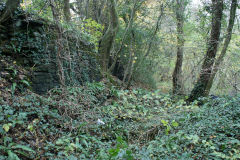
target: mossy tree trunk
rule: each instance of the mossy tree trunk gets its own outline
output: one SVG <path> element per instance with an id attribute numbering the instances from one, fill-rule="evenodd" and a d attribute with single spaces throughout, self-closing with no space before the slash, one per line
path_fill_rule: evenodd
<path id="1" fill-rule="evenodd" d="M 108 28 L 105 33 L 101 39 L 99 43 L 99 50 L 98 48 L 99 54 L 99 59 L 101 68 L 103 73 L 106 72 L 108 72 L 108 67 L 110 58 L 110 54 L 114 41 L 116 34 L 118 30 L 119 24 L 118 15 L 116 9 L 116 5 L 114 0 L 108 0 L 109 10 L 109 23 Z"/>
<path id="2" fill-rule="evenodd" d="M 177 22 L 177 57 L 174 71 L 172 76 L 173 86 L 173 94 L 177 94 L 178 95 L 182 94 L 183 90 L 182 73 L 183 54 L 184 52 L 184 33 L 183 29 L 184 23 L 184 14 L 186 6 L 185 0 L 177 0 L 175 10 L 176 8 L 176 13 L 175 11 Z"/>
<path id="3" fill-rule="evenodd" d="M 199 77 L 199 78 L 192 91 L 189 97 L 188 101 L 191 102 L 199 98 L 199 97 L 203 97 L 208 95 L 207 89 L 209 81 L 210 81 L 212 73 L 212 71 L 215 59 L 218 48 L 219 40 L 221 29 L 221 23 L 223 12 L 223 0 L 212 0 L 212 19 L 211 34 L 210 38 L 208 42 L 208 46 L 206 56 L 205 54 L 204 60 Z"/>
<path id="4" fill-rule="evenodd" d="M 66 22 L 70 22 L 71 20 L 70 6 L 70 0 L 64 0 L 64 9 L 63 7 L 64 13 L 64 17 Z"/>
<path id="5" fill-rule="evenodd" d="M 238 3 L 238 0 L 232 0 L 230 12 L 230 16 L 227 31 L 226 36 L 223 47 L 221 53 L 217 59 L 214 65 L 211 77 L 208 83 L 206 90 L 206 94 L 209 94 L 211 88 L 216 74 L 217 73 L 220 66 L 223 61 L 225 56 L 227 52 L 227 49 L 231 40 L 233 27 L 235 22 L 236 15 L 236 11 Z"/>

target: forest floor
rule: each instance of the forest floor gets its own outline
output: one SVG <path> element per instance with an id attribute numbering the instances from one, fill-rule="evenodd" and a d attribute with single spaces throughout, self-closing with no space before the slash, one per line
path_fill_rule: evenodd
<path id="1" fill-rule="evenodd" d="M 161 93 L 157 90 L 153 92 L 139 88 L 128 90 L 122 90 L 115 87 L 108 87 L 103 82 L 89 83 L 80 87 L 70 87 L 63 89 L 54 89 L 50 91 L 45 95 L 38 95 L 25 88 L 29 85 L 26 78 L 28 73 L 23 68 L 19 68 L 14 61 L 7 59 L 2 59 L 0 69 L 0 155 L 0 159 L 9 159 L 13 160 L 24 159 L 61 159 L 65 160 L 90 159 L 128 159 L 126 160 L 137 159 L 147 160 L 154 159 L 230 159 L 235 160 L 240 159 L 240 97 L 235 97 L 201 98 L 201 103 L 195 102 L 189 105 L 186 104 L 184 99 L 172 97 L 171 95 Z"/>

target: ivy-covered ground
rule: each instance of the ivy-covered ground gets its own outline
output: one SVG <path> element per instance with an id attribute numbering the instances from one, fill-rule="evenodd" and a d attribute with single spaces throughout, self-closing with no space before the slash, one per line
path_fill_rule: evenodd
<path id="1" fill-rule="evenodd" d="M 109 87 L 102 82 L 96 83 L 89 83 L 84 86 L 71 88 L 51 90 L 48 94 L 41 96 L 23 88 L 28 86 L 27 78 L 24 78 L 24 72 L 15 66 L 14 62 L 9 61 L 5 64 L 12 64 L 8 73 L 2 70 L 0 74 L 6 73 L 1 77 L 0 94 L 0 160 L 37 159 L 75 160 L 82 159 L 100 159 L 104 160 L 111 159 L 142 160 L 163 159 L 181 159 L 185 160 L 196 159 L 228 159 L 235 160 L 240 159 L 240 97 L 213 97 L 201 99 L 201 103 L 195 102 L 188 106 L 183 99 L 177 98 L 162 94 L 157 91 L 152 92 L 142 89 L 120 90 L 114 87 Z"/>

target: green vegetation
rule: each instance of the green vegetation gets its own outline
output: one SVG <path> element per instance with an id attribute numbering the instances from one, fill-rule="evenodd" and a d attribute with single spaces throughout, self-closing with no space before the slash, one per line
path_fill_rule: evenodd
<path id="1" fill-rule="evenodd" d="M 41 159 L 45 158 L 50 159 L 150 159 L 238 159 L 240 155 L 240 136 L 240 97 L 221 97 L 214 99 L 208 98 L 200 99 L 204 103 L 201 107 L 195 102 L 188 106 L 183 99 L 178 99 L 172 100 L 172 96 L 160 94 L 158 91 L 150 92 L 142 89 L 122 90 L 107 87 L 102 83 L 90 83 L 82 87 L 72 88 L 68 88 L 64 91 L 60 89 L 54 89 L 45 96 L 40 96 L 30 92 L 23 93 L 24 95 L 12 98 L 10 102 L 1 101 L 0 110 L 0 117 L 2 124 L 0 128 L 1 137 L 0 144 L 1 159 L 30 159 Z"/>
<path id="2" fill-rule="evenodd" d="M 0 0 L 0 160 L 133 160 L 210 160 L 240 160 L 240 64 L 238 14 L 239 4 L 238 0 L 212 0 L 207 2 L 198 0 L 45 0 Z"/>

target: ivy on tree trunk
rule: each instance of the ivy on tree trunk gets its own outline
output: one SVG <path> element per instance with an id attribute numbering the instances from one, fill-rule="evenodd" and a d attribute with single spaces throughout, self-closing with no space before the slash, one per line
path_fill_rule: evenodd
<path id="1" fill-rule="evenodd" d="M 119 25 L 118 16 L 116 9 L 116 5 L 114 0 L 108 0 L 109 8 L 109 23 L 107 31 L 105 33 L 99 43 L 99 47 L 98 52 L 99 50 L 99 55 L 100 65 L 103 72 L 108 72 L 108 67 L 110 58 L 110 54 L 114 41 L 116 34 L 118 30 Z"/>
<path id="2" fill-rule="evenodd" d="M 223 48 L 220 55 L 219 56 L 216 61 L 214 65 L 211 77 L 208 83 L 206 91 L 208 95 L 209 93 L 211 88 L 216 74 L 218 71 L 220 66 L 223 61 L 227 51 L 227 49 L 231 40 L 233 27 L 235 22 L 236 15 L 236 11 L 238 3 L 237 0 L 232 0 L 230 12 L 229 24 L 228 25 L 226 36 L 224 43 Z"/>
<path id="3" fill-rule="evenodd" d="M 212 14 L 213 12 L 212 19 L 212 23 L 210 40 L 208 41 L 208 45 L 207 52 L 204 58 L 204 60 L 199 77 L 199 78 L 192 91 L 189 97 L 188 101 L 191 102 L 201 97 L 207 96 L 208 94 L 207 90 L 208 84 L 211 78 L 212 72 L 213 67 L 216 55 L 218 49 L 219 39 L 221 31 L 221 23 L 223 12 L 223 0 L 212 0 Z"/>

